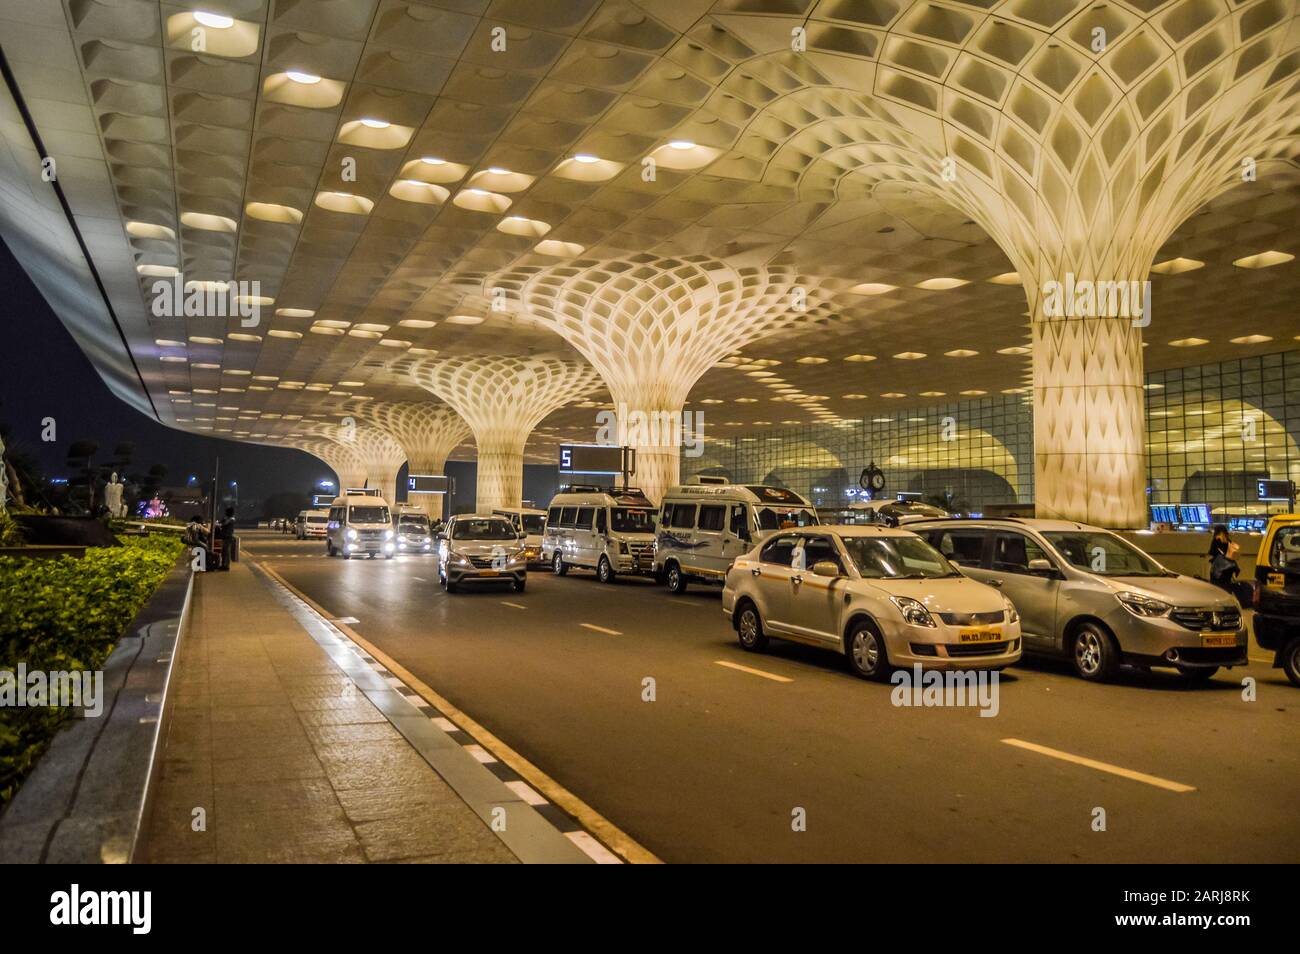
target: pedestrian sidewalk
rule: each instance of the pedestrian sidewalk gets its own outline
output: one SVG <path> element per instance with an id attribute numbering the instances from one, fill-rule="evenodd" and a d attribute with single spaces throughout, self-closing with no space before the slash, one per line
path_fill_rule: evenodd
<path id="1" fill-rule="evenodd" d="M 168 725 L 147 826 L 146 858 L 153 862 L 441 862 L 590 861 L 511 789 L 433 726 L 428 717 L 370 665 L 350 641 L 259 569 L 241 561 L 227 573 L 197 574 L 191 611 L 166 705 Z"/>

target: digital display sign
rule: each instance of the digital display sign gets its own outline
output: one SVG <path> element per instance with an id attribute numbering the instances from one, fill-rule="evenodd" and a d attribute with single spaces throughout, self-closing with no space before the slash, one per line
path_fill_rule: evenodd
<path id="1" fill-rule="evenodd" d="M 601 445 L 560 445 L 559 470 L 561 474 L 576 474 L 621 476 L 625 469 L 624 459 L 625 449 L 619 446 Z M 625 467 L 629 472 L 635 469 L 635 452 L 628 449 L 627 454 L 630 459 Z"/>
<path id="2" fill-rule="evenodd" d="M 1212 522 L 1208 504 L 1178 505 L 1178 520 L 1179 524 L 1198 525 L 1208 525 Z"/>
<path id="3" fill-rule="evenodd" d="M 1153 522 L 1168 524 L 1176 524 L 1180 522 L 1177 507 L 1174 505 L 1152 505 L 1151 508 Z"/>
<path id="4" fill-rule="evenodd" d="M 1288 480 L 1257 480 L 1257 498 L 1261 501 L 1290 501 L 1295 493 L 1293 481 Z"/>
<path id="5" fill-rule="evenodd" d="M 447 494 L 450 489 L 450 478 L 445 475 L 409 475 L 406 482 L 407 494 Z"/>

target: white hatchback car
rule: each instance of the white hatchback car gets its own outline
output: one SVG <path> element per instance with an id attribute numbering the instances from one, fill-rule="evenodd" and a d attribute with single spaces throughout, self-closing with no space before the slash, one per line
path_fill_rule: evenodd
<path id="1" fill-rule="evenodd" d="M 854 673 L 865 679 L 887 679 L 892 667 L 917 665 L 938 669 L 1001 669 L 1018 661 L 1021 655 L 1020 621 L 1013 605 L 997 589 L 964 576 L 925 540 L 907 530 L 869 525 L 819 526 L 780 532 L 735 562 L 726 573 L 722 610 L 731 620 L 743 649 L 761 652 L 771 636 L 844 652 Z"/>

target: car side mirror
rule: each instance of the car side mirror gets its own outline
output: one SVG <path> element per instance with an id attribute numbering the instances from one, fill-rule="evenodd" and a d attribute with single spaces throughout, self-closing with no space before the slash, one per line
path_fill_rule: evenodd
<path id="1" fill-rule="evenodd" d="M 1055 568 L 1051 561 L 1045 558 L 1036 558 L 1028 561 L 1027 568 L 1030 573 L 1049 575 L 1055 572 Z"/>
<path id="2" fill-rule="evenodd" d="M 834 562 L 828 561 L 819 561 L 813 565 L 812 571 L 815 576 L 821 577 L 836 578 L 842 576 L 840 569 Z"/>

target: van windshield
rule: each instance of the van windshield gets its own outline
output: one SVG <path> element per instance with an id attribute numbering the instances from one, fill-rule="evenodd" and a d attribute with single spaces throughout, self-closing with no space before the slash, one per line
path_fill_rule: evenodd
<path id="1" fill-rule="evenodd" d="M 539 514 L 535 515 L 527 514 L 522 516 L 523 529 L 526 534 L 540 534 L 544 531 L 545 523 L 545 516 Z"/>
<path id="2" fill-rule="evenodd" d="M 461 540 L 514 540 L 518 538 L 512 523 L 496 517 L 479 519 L 457 520 L 453 527 L 451 535 L 452 539 Z"/>
<path id="3" fill-rule="evenodd" d="M 612 531 L 624 533 L 653 533 L 655 529 L 655 511 L 643 508 L 613 507 L 610 511 L 610 526 Z"/>
<path id="4" fill-rule="evenodd" d="M 352 506 L 350 510 L 348 520 L 352 523 L 366 524 L 373 523 L 391 523 L 389 507 L 383 506 Z"/>
<path id="5" fill-rule="evenodd" d="M 327 522 L 327 515 L 323 514 L 312 514 L 305 517 L 305 522 L 310 523 L 323 523 Z"/>
<path id="6" fill-rule="evenodd" d="M 760 529 L 765 530 L 773 530 L 816 525 L 818 521 L 814 512 L 807 509 L 802 509 L 775 507 L 762 507 L 757 510 L 757 518 Z"/>

